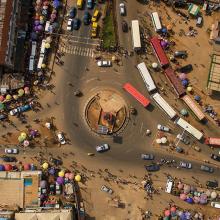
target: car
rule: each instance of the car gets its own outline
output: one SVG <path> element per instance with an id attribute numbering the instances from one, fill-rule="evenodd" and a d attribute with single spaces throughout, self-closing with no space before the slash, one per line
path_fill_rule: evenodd
<path id="1" fill-rule="evenodd" d="M 87 7 L 88 9 L 92 9 L 93 7 L 93 0 L 87 0 Z"/>
<path id="2" fill-rule="evenodd" d="M 63 164 L 62 160 L 51 157 L 51 158 L 48 160 L 56 166 L 59 166 Z"/>
<path id="3" fill-rule="evenodd" d="M 21 106 L 17 108 L 19 113 L 20 113 L 30 110 L 32 106 L 31 104 L 27 104 L 23 106 Z"/>
<path id="4" fill-rule="evenodd" d="M 111 194 L 113 194 L 113 190 L 105 185 L 102 185 L 101 187 L 101 191 Z"/>
<path id="5" fill-rule="evenodd" d="M 200 170 L 207 172 L 212 173 L 214 172 L 214 168 L 206 165 L 201 165 Z"/>
<path id="6" fill-rule="evenodd" d="M 80 27 L 80 20 L 77 18 L 73 20 L 72 26 L 74 30 L 78 30 Z"/>
<path id="7" fill-rule="evenodd" d="M 112 66 L 112 62 L 108 60 L 101 60 L 97 62 L 97 65 L 100 67 L 111 67 Z"/>
<path id="8" fill-rule="evenodd" d="M 190 143 L 189 139 L 186 137 L 180 134 L 177 135 L 177 139 L 178 139 L 184 143 L 184 144 L 189 145 Z"/>
<path id="9" fill-rule="evenodd" d="M 101 144 L 103 145 L 96 146 L 96 151 L 99 152 L 104 152 L 108 150 L 109 150 L 109 145 L 107 144 Z"/>
<path id="10" fill-rule="evenodd" d="M 215 160 L 219 162 L 220 162 L 220 156 L 213 154 L 211 154 L 211 159 Z"/>
<path id="11" fill-rule="evenodd" d="M 145 165 L 145 169 L 150 172 L 159 171 L 160 170 L 160 166 L 157 164 L 152 164 L 148 165 Z"/>
<path id="12" fill-rule="evenodd" d="M 71 19 L 75 18 L 77 10 L 75 7 L 72 7 L 69 12 L 69 18 Z"/>
<path id="13" fill-rule="evenodd" d="M 89 25 L 91 20 L 91 16 L 89 12 L 87 11 L 86 10 L 84 14 L 83 21 L 84 25 Z"/>
<path id="14" fill-rule="evenodd" d="M 3 120 L 7 118 L 7 115 L 3 114 L 0 114 L 0 120 Z"/>
<path id="15" fill-rule="evenodd" d="M 96 22 L 98 19 L 100 15 L 100 14 L 99 10 L 96 9 L 93 14 L 92 18 L 92 22 Z"/>
<path id="16" fill-rule="evenodd" d="M 187 162 L 181 161 L 180 162 L 180 167 L 182 168 L 191 169 L 192 168 L 192 164 Z"/>
<path id="17" fill-rule="evenodd" d="M 195 151 L 200 152 L 201 150 L 202 149 L 198 146 L 194 145 L 195 146 L 192 146 Z"/>
<path id="18" fill-rule="evenodd" d="M 16 108 L 12 110 L 9 112 L 10 115 L 13 116 L 19 113 L 18 108 Z"/>
<path id="19" fill-rule="evenodd" d="M 63 145 L 66 144 L 66 141 L 64 136 L 62 132 L 58 132 L 57 134 L 58 140 L 62 146 Z"/>
<path id="20" fill-rule="evenodd" d="M 220 209 L 220 202 L 211 202 L 211 205 L 212 207 Z"/>
<path id="21" fill-rule="evenodd" d="M 124 3 L 120 3 L 119 6 L 119 12 L 121 16 L 125 16 L 126 15 L 126 11 L 125 4 Z"/>
<path id="22" fill-rule="evenodd" d="M 176 69 L 178 70 L 176 71 L 183 73 L 188 73 L 192 71 L 193 70 L 193 66 L 190 64 L 184 66 Z"/>
<path id="23" fill-rule="evenodd" d="M 16 162 L 17 161 L 16 157 L 11 157 L 4 155 L 1 157 L 4 162 Z"/>
<path id="24" fill-rule="evenodd" d="M 210 181 L 210 180 L 206 182 L 207 189 L 208 188 L 217 188 L 218 186 L 218 181 L 216 180 Z"/>
<path id="25" fill-rule="evenodd" d="M 198 16 L 196 22 L 196 26 L 198 27 L 202 27 L 203 23 L 203 17 L 202 16 Z"/>
<path id="26" fill-rule="evenodd" d="M 71 18 L 69 18 L 67 22 L 67 31 L 72 31 L 72 29 L 73 19 Z"/>
<path id="27" fill-rule="evenodd" d="M 170 131 L 170 128 L 167 127 L 160 124 L 158 124 L 157 127 L 158 130 L 168 132 Z"/>
<path id="28" fill-rule="evenodd" d="M 19 152 L 19 150 L 15 148 L 5 148 L 5 153 L 8 154 L 18 154 Z"/>
<path id="29" fill-rule="evenodd" d="M 141 154 L 141 159 L 146 160 L 154 160 L 154 155 L 152 154 Z"/>
<path id="30" fill-rule="evenodd" d="M 122 21 L 122 31 L 124 32 L 128 32 L 128 25 L 126 21 Z"/>
<path id="31" fill-rule="evenodd" d="M 187 58 L 187 54 L 188 55 L 186 51 L 175 51 L 174 54 L 175 59 L 176 58 L 180 58 L 184 59 Z"/>
<path id="32" fill-rule="evenodd" d="M 184 149 L 181 147 L 178 146 L 175 148 L 176 152 L 180 153 L 184 153 Z"/>

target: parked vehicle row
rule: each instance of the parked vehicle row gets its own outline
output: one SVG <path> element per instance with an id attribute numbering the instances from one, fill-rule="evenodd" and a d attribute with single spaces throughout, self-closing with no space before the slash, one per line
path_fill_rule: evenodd
<path id="1" fill-rule="evenodd" d="M 20 106 L 14 109 L 13 109 L 9 112 L 11 116 L 13 116 L 26 111 L 30 110 L 32 107 L 33 103 L 32 102 L 23 106 Z"/>

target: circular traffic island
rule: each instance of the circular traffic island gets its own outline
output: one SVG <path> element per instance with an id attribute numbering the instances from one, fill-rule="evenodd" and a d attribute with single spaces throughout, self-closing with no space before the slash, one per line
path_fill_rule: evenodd
<path id="1" fill-rule="evenodd" d="M 96 133 L 102 135 L 111 135 L 118 132 L 124 127 L 126 123 L 125 123 L 129 116 L 129 110 L 128 112 L 126 103 L 120 94 L 112 90 L 103 90 L 93 95 L 90 99 L 86 106 L 85 113 L 85 115 L 86 121 L 91 130 Z"/>

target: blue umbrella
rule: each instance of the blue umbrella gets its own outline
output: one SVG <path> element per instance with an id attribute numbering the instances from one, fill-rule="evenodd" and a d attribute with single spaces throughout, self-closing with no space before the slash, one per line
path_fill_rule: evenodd
<path id="1" fill-rule="evenodd" d="M 5 169 L 4 165 L 1 164 L 0 167 L 0 171 L 4 171 Z"/>
<path id="2" fill-rule="evenodd" d="M 186 79 L 182 80 L 182 85 L 185 87 L 187 87 L 188 83 L 188 81 L 189 80 Z"/>
<path id="3" fill-rule="evenodd" d="M 56 173 L 55 169 L 54 168 L 50 168 L 49 171 L 50 174 L 53 175 Z"/>
<path id="4" fill-rule="evenodd" d="M 167 33 L 167 28 L 165 27 L 162 28 L 162 33 Z"/>
<path id="5" fill-rule="evenodd" d="M 58 0 L 54 0 L 56 1 L 53 1 L 53 7 L 56 8 L 60 7 L 60 2 Z"/>
<path id="6" fill-rule="evenodd" d="M 189 198 L 187 198 L 186 202 L 190 204 L 194 203 L 193 202 L 193 200 L 190 196 Z"/>
<path id="7" fill-rule="evenodd" d="M 36 39 L 37 41 L 37 37 L 38 37 L 36 33 L 34 32 L 32 32 L 31 35 L 31 39 L 35 41 Z"/>
<path id="8" fill-rule="evenodd" d="M 197 94 L 194 98 L 195 100 L 199 102 L 201 99 L 202 98 L 198 95 Z"/>

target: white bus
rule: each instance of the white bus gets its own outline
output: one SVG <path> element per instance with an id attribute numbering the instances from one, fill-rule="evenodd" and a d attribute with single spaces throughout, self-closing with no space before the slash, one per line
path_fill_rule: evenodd
<path id="1" fill-rule="evenodd" d="M 157 12 L 153 12 L 152 14 L 151 12 L 151 17 L 154 27 L 154 28 L 156 32 L 160 32 L 162 29 L 162 27 L 159 16 Z"/>
<path id="2" fill-rule="evenodd" d="M 131 23 L 131 30 L 132 38 L 133 48 L 136 52 L 137 51 L 141 49 L 141 41 L 140 34 L 139 21 L 137 20 L 132 20 Z"/>
<path id="3" fill-rule="evenodd" d="M 196 139 L 201 140 L 203 136 L 203 133 L 199 131 L 199 130 L 195 128 L 187 122 L 181 118 L 180 118 L 174 122 L 190 134 L 196 138 Z"/>
<path id="4" fill-rule="evenodd" d="M 142 78 L 148 91 L 151 92 L 155 90 L 156 88 L 156 86 L 146 66 L 144 62 L 143 62 L 139 64 L 138 63 L 137 67 Z"/>
<path id="5" fill-rule="evenodd" d="M 152 96 L 154 100 L 159 106 L 171 119 L 175 118 L 177 114 L 173 108 L 167 103 L 159 93 L 156 93 Z"/>

